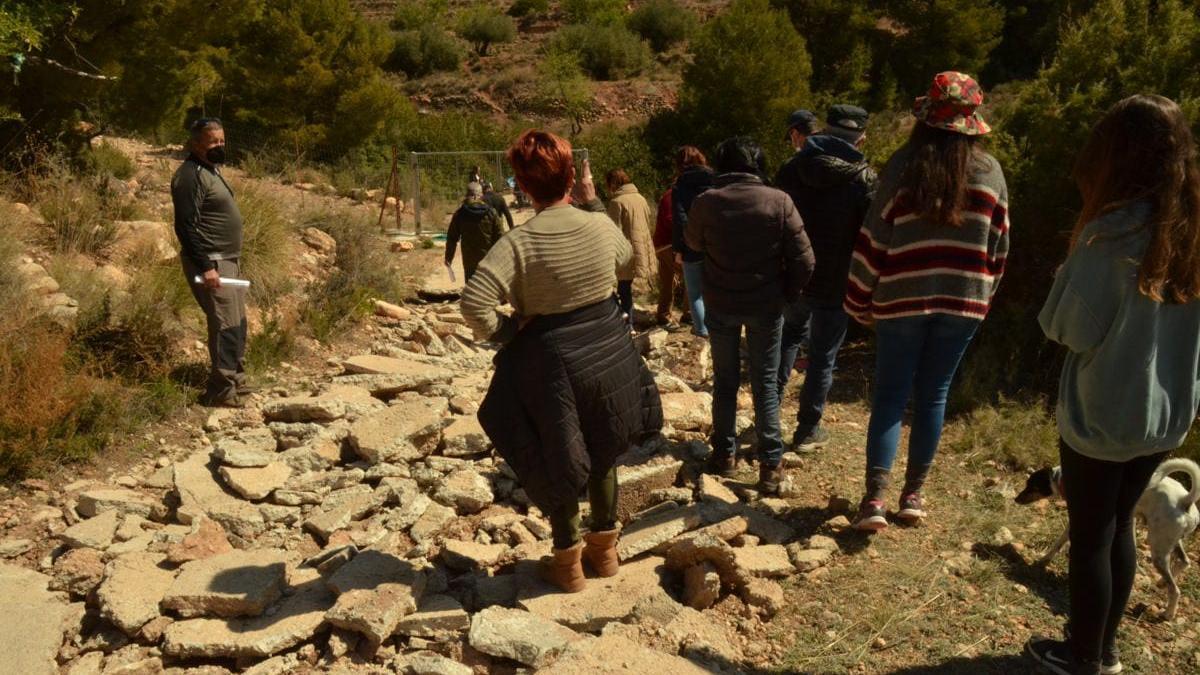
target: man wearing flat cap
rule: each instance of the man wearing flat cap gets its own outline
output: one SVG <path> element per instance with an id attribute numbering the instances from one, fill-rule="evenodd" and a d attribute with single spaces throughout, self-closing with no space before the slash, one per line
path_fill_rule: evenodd
<path id="1" fill-rule="evenodd" d="M 779 379 L 781 397 L 801 346 L 807 340 L 809 357 L 792 447 L 795 452 L 812 452 L 826 445 L 830 434 L 820 426 L 838 352 L 846 334 L 848 318 L 842 307 L 855 241 L 873 197 L 877 178 L 860 149 L 865 139 L 869 113 L 857 106 L 842 104 L 829 107 L 822 132 L 808 134 L 798 152 L 778 171 L 776 186 L 791 196 L 808 232 L 816 259 L 816 268 L 799 301 L 785 308 Z M 789 117 L 789 137 L 795 139 L 804 127 L 800 110 Z"/>

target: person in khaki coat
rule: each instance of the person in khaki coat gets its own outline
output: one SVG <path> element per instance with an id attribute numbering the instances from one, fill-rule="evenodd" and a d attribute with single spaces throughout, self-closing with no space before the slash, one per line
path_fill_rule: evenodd
<path id="1" fill-rule="evenodd" d="M 623 169 L 613 169 L 605 176 L 610 197 L 607 207 L 607 214 L 620 229 L 632 245 L 633 256 L 629 264 L 620 270 L 618 276 L 618 296 L 622 311 L 631 317 L 633 312 L 632 284 L 635 279 L 652 279 L 657 273 L 657 260 L 651 230 L 654 217 L 650 206 Z"/>

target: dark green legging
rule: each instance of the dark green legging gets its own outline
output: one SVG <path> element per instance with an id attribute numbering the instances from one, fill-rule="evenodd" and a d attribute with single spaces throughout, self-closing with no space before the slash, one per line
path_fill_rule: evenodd
<path id="1" fill-rule="evenodd" d="M 617 477 L 615 467 L 604 474 L 592 474 L 588 481 L 588 489 L 591 512 L 589 526 L 592 531 L 602 531 L 615 529 L 617 519 Z M 571 501 L 569 505 L 550 515 L 554 548 L 560 549 L 570 548 L 581 540 L 581 518 L 577 501 Z"/>

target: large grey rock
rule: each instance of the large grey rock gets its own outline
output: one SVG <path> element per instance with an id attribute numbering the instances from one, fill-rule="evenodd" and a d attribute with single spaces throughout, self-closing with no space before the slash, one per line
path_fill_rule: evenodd
<path id="1" fill-rule="evenodd" d="M 371 463 L 406 461 L 420 458 L 433 452 L 438 446 L 448 404 L 445 399 L 411 396 L 398 401 L 385 409 L 363 417 L 351 425 L 349 436 L 352 447 L 359 456 Z"/>
<path id="2" fill-rule="evenodd" d="M 163 505 L 149 496 L 127 489 L 96 489 L 83 492 L 78 497 L 77 511 L 85 518 L 91 518 L 108 511 L 116 511 L 123 515 L 136 515 L 146 518 L 161 518 L 165 512 Z"/>
<path id="3" fill-rule="evenodd" d="M 614 578 L 589 578 L 583 592 L 563 594 L 533 574 L 522 575 L 523 585 L 518 595 L 518 606 L 534 614 L 579 631 L 597 632 L 610 622 L 624 622 L 632 616 L 637 605 L 652 597 L 669 598 L 663 588 L 664 559 L 658 557 L 649 557 L 620 567 L 618 574 Z"/>
<path id="4" fill-rule="evenodd" d="M 355 418 L 382 407 L 383 403 L 371 396 L 371 392 L 364 388 L 344 383 L 331 388 L 320 396 L 296 397 L 271 400 L 264 404 L 262 410 L 265 419 L 270 422 L 328 422 L 343 418 Z"/>
<path id="5" fill-rule="evenodd" d="M 103 550 L 112 544 L 121 519 L 120 511 L 110 510 L 71 526 L 57 536 L 70 548 L 91 548 Z"/>
<path id="6" fill-rule="evenodd" d="M 254 618 L 216 619 L 204 618 L 178 621 L 166 629 L 162 649 L 167 655 L 182 658 L 263 658 L 277 654 L 311 639 L 325 623 L 325 614 L 334 603 L 334 596 L 326 587 L 314 570 L 306 576 L 293 575 L 296 585 L 283 600 L 264 616 Z"/>
<path id="7" fill-rule="evenodd" d="M 709 675 L 712 671 L 684 658 L 645 647 L 621 636 L 604 636 L 580 641 L 568 647 L 552 665 L 537 672 L 549 675 L 574 675 L 579 673 L 598 674 L 618 674 L 637 673 L 683 675 Z"/>
<path id="8" fill-rule="evenodd" d="M 57 675 L 60 671 L 54 658 L 62 645 L 66 620 L 71 611 L 67 603 L 47 590 L 50 577 L 15 565 L 0 563 L 0 644 L 4 644 L 3 670 L 7 672 L 24 675 Z"/>
<path id="9" fill-rule="evenodd" d="M 490 441 L 475 416 L 463 416 L 455 418 L 445 429 L 443 433 L 443 454 L 450 457 L 469 457 L 487 452 L 490 447 Z"/>
<path id="10" fill-rule="evenodd" d="M 511 659 L 531 667 L 540 668 L 550 663 L 572 643 L 582 638 L 579 634 L 555 622 L 524 611 L 494 607 L 490 607 L 478 613 L 472 619 L 469 634 L 469 644 L 476 650 L 492 656 Z"/>
<path id="11" fill-rule="evenodd" d="M 667 510 L 631 523 L 625 528 L 618 543 L 618 555 L 623 562 L 651 550 L 683 533 L 699 527 L 703 520 L 699 508 L 695 505 L 686 507 Z"/>
<path id="12" fill-rule="evenodd" d="M 246 539 L 254 539 L 266 529 L 266 523 L 258 507 L 228 493 L 214 471 L 207 453 L 200 452 L 174 465 L 174 485 L 180 503 L 177 513 L 179 521 L 189 525 L 204 517 L 217 521 L 229 532 Z"/>
<path id="13" fill-rule="evenodd" d="M 102 615 L 129 636 L 135 636 L 146 623 L 160 616 L 160 603 L 175 579 L 175 571 L 163 568 L 164 556 L 151 553 L 131 553 L 119 557 L 108 563 L 103 581 L 97 593 Z"/>
<path id="14" fill-rule="evenodd" d="M 339 594 L 336 603 L 329 611 L 326 618 L 334 626 L 364 634 L 374 645 L 379 645 L 393 634 L 402 618 L 416 611 L 427 580 L 424 572 L 416 569 L 411 562 L 383 552 L 369 550 L 361 553 L 338 569 L 326 582 L 329 588 Z"/>
<path id="15" fill-rule="evenodd" d="M 279 462 L 273 462 L 261 467 L 240 468 L 228 466 L 220 466 L 220 473 L 226 484 L 247 500 L 263 500 L 275 490 L 284 486 L 292 474 L 292 469 L 286 464 Z"/>
<path id="16" fill-rule="evenodd" d="M 491 505 L 495 499 L 488 480 L 471 468 L 463 468 L 453 472 L 442 482 L 433 496 L 435 500 L 444 505 L 453 507 L 460 513 L 476 513 Z"/>
<path id="17" fill-rule="evenodd" d="M 163 606 L 176 611 L 183 617 L 211 616 L 228 617 L 261 615 L 269 605 L 279 599 L 283 589 L 286 566 L 285 552 L 272 550 L 236 551 L 184 564 L 163 600 Z"/>
<path id="18" fill-rule="evenodd" d="M 426 637 L 436 637 L 444 634 L 466 631 L 470 624 L 470 616 L 459 602 L 449 595 L 433 594 L 422 598 L 416 612 L 403 618 L 397 626 L 395 633 L 399 635 Z"/>
<path id="19" fill-rule="evenodd" d="M 453 373 L 447 369 L 407 358 L 395 358 L 371 355 L 351 357 L 342 363 L 348 375 L 334 379 L 340 384 L 363 387 L 375 395 L 387 397 L 408 391 L 414 391 L 430 385 L 448 383 L 453 379 Z"/>

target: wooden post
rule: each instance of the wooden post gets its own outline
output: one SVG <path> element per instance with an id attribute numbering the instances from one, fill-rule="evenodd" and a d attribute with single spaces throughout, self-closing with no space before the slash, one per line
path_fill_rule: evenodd
<path id="1" fill-rule="evenodd" d="M 381 205 L 381 209 L 377 224 L 381 232 L 385 232 L 383 222 L 387 207 L 387 199 L 391 194 L 393 185 L 396 181 L 398 166 L 397 167 L 398 147 L 392 146 L 392 162 L 389 177 L 384 192 Z M 399 230 L 399 213 L 397 210 L 397 227 Z"/>

